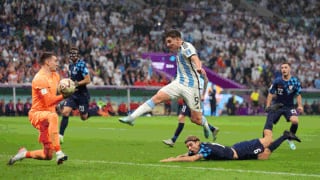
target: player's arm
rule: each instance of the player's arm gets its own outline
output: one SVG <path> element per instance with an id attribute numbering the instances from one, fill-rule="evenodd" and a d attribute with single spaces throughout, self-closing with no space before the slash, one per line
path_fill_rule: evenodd
<path id="1" fill-rule="evenodd" d="M 85 75 L 83 80 L 77 82 L 76 86 L 81 86 L 89 84 L 91 81 L 90 75 L 88 74 L 86 75 Z"/>
<path id="2" fill-rule="evenodd" d="M 273 97 L 273 96 L 274 95 L 269 92 L 267 96 L 266 103 L 266 108 L 270 107 Z"/>
<path id="3" fill-rule="evenodd" d="M 42 99 L 47 107 L 55 105 L 63 99 L 63 96 L 61 95 L 57 95 L 56 92 L 56 88 L 54 88 L 47 82 L 47 78 L 45 77 L 43 77 L 33 82 L 32 86 L 36 91 L 40 99 Z"/>
<path id="4" fill-rule="evenodd" d="M 203 68 L 202 70 L 202 64 L 199 58 L 195 53 L 194 56 L 193 54 L 190 58 L 192 62 L 193 61 L 194 62 L 196 67 L 196 71 L 201 74 L 204 74 L 205 72 Z"/>
<path id="5" fill-rule="evenodd" d="M 202 71 L 205 73 L 202 74 L 204 81 L 203 90 L 202 94 L 202 98 L 206 97 L 205 96 L 208 83 L 208 79 L 207 75 L 205 71 Z"/>
<path id="6" fill-rule="evenodd" d="M 302 98 L 301 94 L 300 93 L 297 97 L 296 95 L 297 105 L 298 105 L 297 109 L 301 114 L 303 111 Z"/>
<path id="7" fill-rule="evenodd" d="M 159 161 L 162 162 L 191 162 L 199 160 L 203 157 L 202 156 L 201 154 L 197 154 L 190 156 L 188 156 L 184 154 L 182 155 L 180 155 L 176 157 L 172 157 L 161 160 Z"/>

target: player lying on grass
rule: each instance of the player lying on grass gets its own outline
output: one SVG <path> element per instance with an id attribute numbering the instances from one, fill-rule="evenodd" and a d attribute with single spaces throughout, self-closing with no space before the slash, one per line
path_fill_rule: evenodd
<path id="1" fill-rule="evenodd" d="M 280 146 L 282 142 L 288 139 L 291 140 L 295 140 L 301 142 L 299 138 L 292 133 L 288 131 L 284 131 L 283 135 L 270 144 L 266 138 L 255 139 L 247 141 L 244 141 L 237 143 L 230 147 L 215 143 L 207 143 L 201 142 L 199 138 L 195 136 L 188 136 L 185 142 L 186 146 L 189 150 L 188 153 L 180 155 L 176 157 L 171 157 L 159 161 L 161 162 L 188 162 L 200 160 L 202 159 L 207 160 L 241 160 L 256 159 L 263 160 L 268 159 L 272 152 Z"/>

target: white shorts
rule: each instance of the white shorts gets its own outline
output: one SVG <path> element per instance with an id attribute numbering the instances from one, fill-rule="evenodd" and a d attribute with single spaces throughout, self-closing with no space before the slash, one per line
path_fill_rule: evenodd
<path id="1" fill-rule="evenodd" d="M 165 92 L 167 94 L 172 98 L 170 99 L 176 99 L 180 97 L 182 97 L 190 109 L 198 112 L 202 112 L 201 104 L 200 91 L 198 88 L 191 87 L 187 87 L 181 84 L 176 80 L 174 80 L 169 84 L 161 88 L 159 91 Z"/>

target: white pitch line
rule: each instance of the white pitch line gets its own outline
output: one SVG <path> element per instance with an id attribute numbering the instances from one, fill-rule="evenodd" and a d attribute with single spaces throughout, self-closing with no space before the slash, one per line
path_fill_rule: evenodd
<path id="1" fill-rule="evenodd" d="M 218 171 L 229 172 L 248 173 L 262 174 L 273 175 L 294 176 L 307 177 L 311 177 L 320 178 L 320 174 L 312 174 L 296 173 L 280 172 L 270 171 L 250 170 L 236 169 L 216 168 L 205 167 L 183 166 L 178 165 L 158 164 L 150 164 L 146 163 L 146 164 L 141 163 L 127 162 L 104 161 L 102 160 L 86 160 L 74 159 L 67 162 L 65 163 L 71 162 L 87 164 L 88 163 L 108 164 L 122 165 L 139 166 L 151 167 L 170 168 L 184 168 L 198 170 L 205 170 Z M 0 154 L 0 157 L 5 157 L 9 158 L 10 156 L 8 155 Z"/>
<path id="2" fill-rule="evenodd" d="M 172 168 L 184 168 L 202 170 L 206 170 L 219 171 L 230 172 L 249 173 L 263 174 L 274 175 L 292 176 L 311 177 L 315 177 L 320 178 L 320 174 L 309 174 L 297 173 L 279 172 L 269 171 L 251 170 L 235 169 L 217 168 L 201 167 L 187 166 L 187 167 L 176 165 L 153 164 L 134 163 L 132 162 L 117 162 L 111 161 L 93 160 L 72 160 L 79 163 L 85 163 L 83 164 L 90 163 L 110 164 L 122 165 L 141 166 L 151 167 Z"/>

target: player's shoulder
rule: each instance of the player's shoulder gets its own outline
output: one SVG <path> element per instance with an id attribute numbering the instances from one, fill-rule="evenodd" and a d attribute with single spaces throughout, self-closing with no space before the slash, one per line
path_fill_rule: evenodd
<path id="1" fill-rule="evenodd" d="M 81 59 L 79 59 L 76 64 L 78 66 L 86 66 L 86 64 L 85 60 Z"/>
<path id="2" fill-rule="evenodd" d="M 191 43 L 184 41 L 181 46 L 182 49 L 187 49 L 195 47 L 191 44 Z"/>

